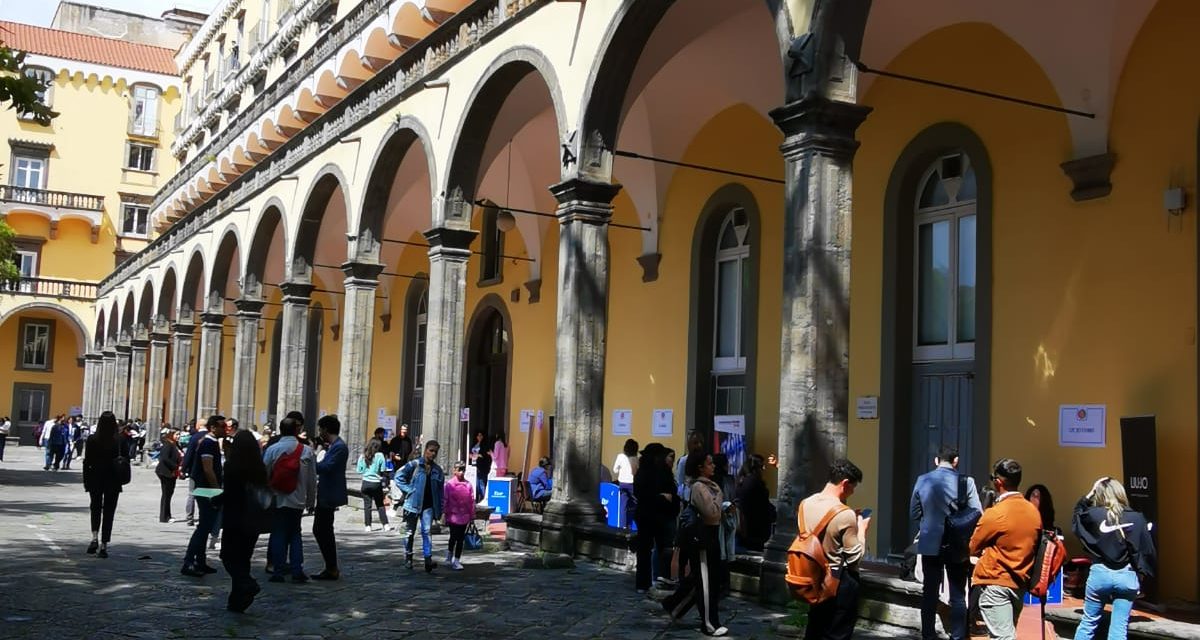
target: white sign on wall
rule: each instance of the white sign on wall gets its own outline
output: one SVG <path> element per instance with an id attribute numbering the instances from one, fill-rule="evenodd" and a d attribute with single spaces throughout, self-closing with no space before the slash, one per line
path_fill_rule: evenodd
<path id="1" fill-rule="evenodd" d="M 1061 405 L 1059 416 L 1059 446 L 1066 447 L 1079 447 L 1102 448 L 1106 446 L 1106 405 Z"/>
<path id="2" fill-rule="evenodd" d="M 265 409 L 260 411 L 259 416 L 259 425 L 260 427 L 266 424 L 268 417 L 268 413 Z"/>
<path id="3" fill-rule="evenodd" d="M 860 420 L 874 420 L 878 419 L 878 398 L 875 396 L 863 396 L 856 399 L 856 417 Z"/>
<path id="4" fill-rule="evenodd" d="M 714 430 L 718 432 L 745 436 L 745 415 L 719 415 L 714 417 Z"/>
<path id="5" fill-rule="evenodd" d="M 653 411 L 652 428 L 652 435 L 656 437 L 670 437 L 673 433 L 673 410 L 669 409 L 657 409 Z"/>
<path id="6" fill-rule="evenodd" d="M 539 431 L 543 429 L 544 423 L 544 410 L 538 410 L 536 417 L 536 427 Z"/>
<path id="7" fill-rule="evenodd" d="M 534 410 L 524 409 L 520 411 L 519 428 L 520 432 L 527 433 L 530 431 L 530 426 L 534 418 Z"/>
<path id="8" fill-rule="evenodd" d="M 612 434 L 618 436 L 628 436 L 632 434 L 632 410 L 624 409 L 613 410 L 612 427 Z"/>

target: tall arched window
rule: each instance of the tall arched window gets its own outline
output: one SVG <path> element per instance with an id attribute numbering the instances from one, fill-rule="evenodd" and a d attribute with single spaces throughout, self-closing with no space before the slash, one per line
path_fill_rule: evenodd
<path id="1" fill-rule="evenodd" d="M 914 252 L 916 263 L 914 271 L 914 302 L 913 361 L 920 362 L 973 359 L 974 355 L 977 254 L 976 176 L 968 155 L 955 153 L 938 158 L 925 172 L 918 191 L 914 221 Z"/>
<path id="2" fill-rule="evenodd" d="M 726 214 L 720 228 L 714 259 L 714 294 L 711 312 L 713 320 L 713 348 L 712 371 L 714 378 L 714 414 L 744 414 L 744 382 L 737 379 L 722 380 L 722 374 L 744 374 L 747 364 L 746 335 L 753 333 L 747 322 L 746 299 L 750 284 L 751 270 L 749 266 L 750 252 L 748 219 L 745 210 L 739 207 Z"/>

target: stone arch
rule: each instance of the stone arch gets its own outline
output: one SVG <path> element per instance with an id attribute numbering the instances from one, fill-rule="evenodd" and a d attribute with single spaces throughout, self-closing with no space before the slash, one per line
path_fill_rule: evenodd
<path id="1" fill-rule="evenodd" d="M 119 334 L 120 323 L 119 302 L 118 304 L 119 292 L 112 300 L 109 311 L 109 321 L 106 328 L 108 332 L 105 338 L 105 346 L 108 347 L 115 345 Z"/>
<path id="2" fill-rule="evenodd" d="M 147 278 L 143 284 L 137 311 L 137 324 L 140 330 L 149 331 L 152 327 L 155 291 L 152 279 Z"/>
<path id="3" fill-rule="evenodd" d="M 0 316 L 0 325 L 23 312 L 34 310 L 47 311 L 54 314 L 63 316 L 69 329 L 75 337 L 78 348 L 78 358 L 83 358 L 88 350 L 88 345 L 92 343 L 92 336 L 89 335 L 84 322 L 76 313 L 65 307 L 53 303 L 40 301 L 31 301 L 15 306 Z M 103 330 L 104 312 L 101 310 L 97 327 L 98 332 Z M 95 343 L 99 347 L 100 333 L 96 333 Z"/>
<path id="4" fill-rule="evenodd" d="M 169 322 L 175 319 L 177 286 L 178 279 L 174 265 L 167 265 L 165 274 L 157 292 L 156 319 Z"/>
<path id="5" fill-rule="evenodd" d="M 125 297 L 120 318 L 120 330 L 122 338 L 128 338 L 132 336 L 133 327 L 136 314 L 136 305 L 134 293 L 132 289 L 125 292 Z"/>
<path id="6" fill-rule="evenodd" d="M 311 281 L 313 263 L 317 249 L 318 239 L 327 208 L 335 194 L 340 192 L 348 221 L 352 214 L 349 201 L 349 183 L 342 171 L 337 165 L 330 163 L 322 167 L 315 175 L 305 197 L 305 203 L 296 222 L 293 245 L 286 275 L 289 280 Z"/>
<path id="7" fill-rule="evenodd" d="M 177 315 L 180 320 L 192 320 L 192 315 L 196 312 L 202 311 L 204 303 L 203 290 L 206 281 L 205 274 L 205 262 L 202 250 L 197 246 L 193 250 L 188 260 L 185 273 L 180 292 L 180 298 Z"/>
<path id="8" fill-rule="evenodd" d="M 419 145 L 425 156 L 431 193 L 436 193 L 436 160 L 432 153 L 431 137 L 423 123 L 413 116 L 404 115 L 386 133 L 372 160 L 359 212 L 356 261 L 378 260 L 379 244 L 382 237 L 395 174 L 408 153 L 414 150 L 414 145 Z"/>
<path id="9" fill-rule="evenodd" d="M 221 309 L 224 305 L 224 299 L 228 291 L 229 278 L 231 274 L 235 275 L 239 281 L 243 280 L 240 270 L 241 257 L 240 259 L 242 242 L 236 226 L 230 223 L 223 232 L 215 255 L 209 269 L 206 309 Z"/>
<path id="10" fill-rule="evenodd" d="M 510 417 L 513 359 L 513 325 L 511 315 L 503 299 L 497 293 L 488 293 L 482 297 L 475 307 L 467 326 L 462 374 L 463 378 L 463 405 L 471 408 L 472 432 L 482 430 L 474 424 L 477 415 L 484 423 L 485 437 L 490 437 L 492 432 L 501 430 L 508 436 Z M 506 335 L 502 362 L 497 358 L 489 362 L 478 362 L 492 322 L 498 318 Z M 461 447 L 463 457 L 474 436 L 470 433 L 462 433 L 456 439 L 456 444 Z M 481 385 L 477 375 L 485 378 Z"/>
<path id="11" fill-rule="evenodd" d="M 105 331 L 106 327 L 105 321 L 106 321 L 105 311 L 102 307 L 97 314 L 96 326 L 92 344 L 94 349 L 100 350 L 103 346 L 103 340 L 106 333 Z"/>
<path id="12" fill-rule="evenodd" d="M 282 201 L 277 197 L 272 197 L 266 204 L 252 228 L 253 232 L 245 258 L 245 266 L 243 270 L 242 296 L 256 298 L 263 298 L 262 288 L 268 267 L 268 257 L 271 246 L 276 233 L 282 234 L 281 246 L 286 247 L 288 243 L 285 211 Z"/>
<path id="13" fill-rule="evenodd" d="M 529 46 L 518 46 L 508 50 L 498 56 L 480 78 L 467 101 L 468 108 L 456 132 L 452 147 L 453 151 L 441 193 L 443 200 L 442 219 L 469 220 L 482 166 L 484 148 L 493 124 L 493 118 L 517 84 L 531 73 L 536 73 L 548 90 L 554 112 L 559 142 L 568 138 L 565 128 L 567 121 L 561 87 L 553 66 L 543 53 Z"/>

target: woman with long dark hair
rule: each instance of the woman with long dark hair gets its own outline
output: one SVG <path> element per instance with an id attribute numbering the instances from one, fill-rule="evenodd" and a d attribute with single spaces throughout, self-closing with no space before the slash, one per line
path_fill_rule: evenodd
<path id="1" fill-rule="evenodd" d="M 729 630 L 720 624 L 718 609 L 720 593 L 716 580 L 725 570 L 719 546 L 719 531 L 723 513 L 727 508 L 722 490 L 714 480 L 715 467 L 712 454 L 697 450 L 688 454 L 685 470 L 686 477 L 694 479 L 690 488 L 688 504 L 693 511 L 688 519 L 695 523 L 685 528 L 681 523 L 680 538 L 681 555 L 686 558 L 690 571 L 681 579 L 675 592 L 662 601 L 662 608 L 674 619 L 679 619 L 694 603 L 700 615 L 702 634 L 713 636 L 725 636 Z"/>
<path id="2" fill-rule="evenodd" d="M 632 483 L 633 493 L 636 499 L 634 515 L 637 526 L 636 542 L 637 546 L 635 581 L 635 588 L 640 593 L 646 592 L 652 585 L 655 574 L 665 585 L 669 579 L 673 546 L 671 538 L 671 525 L 675 517 L 677 496 L 672 474 L 666 461 L 667 450 L 661 443 L 651 442 L 641 451 L 639 464 Z"/>
<path id="3" fill-rule="evenodd" d="M 362 476 L 361 490 L 364 506 L 364 528 L 367 533 L 372 531 L 372 507 L 378 512 L 379 518 L 384 531 L 392 531 L 384 504 L 384 493 L 383 482 L 386 464 L 386 457 L 382 450 L 382 441 L 377 438 L 372 438 L 367 443 L 357 463 L 357 472 Z"/>
<path id="4" fill-rule="evenodd" d="M 265 507 L 271 501 L 267 485 L 267 474 L 258 440 L 250 431 L 240 430 L 233 438 L 228 448 L 224 465 L 224 485 L 221 500 L 223 515 L 223 532 L 220 556 L 223 564 L 232 581 L 232 588 L 226 605 L 230 611 L 245 612 L 261 588 L 250 574 L 251 557 L 266 518 Z"/>
<path id="5" fill-rule="evenodd" d="M 770 499 L 769 492 L 763 478 L 765 463 L 764 457 L 759 454 L 750 454 L 739 472 L 736 493 L 736 502 L 739 513 L 739 521 L 737 535 L 737 546 L 747 550 L 761 552 L 771 535 L 771 525 L 776 521 L 776 510 Z"/>
<path id="6" fill-rule="evenodd" d="M 175 522 L 171 514 L 171 503 L 177 480 L 180 474 L 182 455 L 176 441 L 177 435 L 173 430 L 164 431 L 161 437 L 161 447 L 156 468 L 156 474 L 160 480 L 161 492 L 159 518 L 159 523 L 166 523 Z"/>
<path id="7" fill-rule="evenodd" d="M 128 477 L 129 461 L 127 448 L 118 434 L 116 416 L 108 410 L 99 417 L 96 432 L 88 438 L 83 466 L 83 485 L 90 497 L 90 519 L 92 539 L 87 549 L 88 554 L 98 553 L 99 558 L 108 558 L 107 546 L 110 540 L 116 507 L 123 483 Z"/>

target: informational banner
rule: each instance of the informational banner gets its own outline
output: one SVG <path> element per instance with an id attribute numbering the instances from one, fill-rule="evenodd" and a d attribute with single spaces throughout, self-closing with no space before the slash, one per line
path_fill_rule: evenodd
<path id="1" fill-rule="evenodd" d="M 632 410 L 626 409 L 618 409 L 613 411 L 612 426 L 612 434 L 618 436 L 628 436 L 632 434 Z"/>
<path id="2" fill-rule="evenodd" d="M 529 409 L 524 409 L 520 411 L 519 428 L 520 432 L 527 433 L 530 431 L 530 426 L 534 418 L 534 411 Z"/>
<path id="3" fill-rule="evenodd" d="M 720 415 L 714 417 L 714 429 L 717 433 L 717 444 L 719 451 L 725 455 L 728 462 L 728 472 L 735 477 L 744 462 L 746 454 L 746 438 L 745 415 Z"/>
<path id="4" fill-rule="evenodd" d="M 657 437 L 669 437 L 673 435 L 673 410 L 669 409 L 657 409 L 653 411 L 652 426 L 652 436 Z"/>
<path id="5" fill-rule="evenodd" d="M 1120 418 L 1123 471 L 1123 482 L 1132 509 L 1142 513 L 1151 525 L 1151 535 L 1157 548 L 1158 543 L 1157 534 L 1159 522 L 1157 511 L 1157 471 L 1156 418 L 1152 415 L 1144 416 L 1124 417 Z M 1153 601 L 1157 599 L 1157 583 L 1152 579 L 1145 579 L 1141 586 L 1147 600 Z"/>
<path id="6" fill-rule="evenodd" d="M 1081 447 L 1102 448 L 1106 447 L 1106 405 L 1061 405 L 1059 419 L 1059 447 Z"/>

